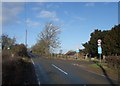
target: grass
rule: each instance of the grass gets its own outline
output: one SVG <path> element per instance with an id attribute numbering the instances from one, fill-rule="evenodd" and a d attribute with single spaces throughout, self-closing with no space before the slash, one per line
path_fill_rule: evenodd
<path id="1" fill-rule="evenodd" d="M 25 62 L 31 62 L 30 58 L 24 57 L 22 57 L 22 60 Z"/>
<path id="2" fill-rule="evenodd" d="M 17 57 L 12 60 L 8 60 L 10 59 L 7 60 L 4 60 L 2 63 L 2 84 L 5 85 L 13 85 L 17 84 L 24 85 L 31 83 L 38 83 L 34 81 L 36 80 L 35 71 L 34 72 L 33 67 L 31 63 L 30 62 L 30 58 L 26 57 Z"/>
<path id="3" fill-rule="evenodd" d="M 91 64 L 88 66 L 95 68 L 99 68 L 99 66 L 95 64 Z"/>

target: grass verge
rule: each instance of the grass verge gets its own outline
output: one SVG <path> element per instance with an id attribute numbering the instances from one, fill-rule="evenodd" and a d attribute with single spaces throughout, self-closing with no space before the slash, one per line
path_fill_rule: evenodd
<path id="1" fill-rule="evenodd" d="M 23 57 L 19 58 L 16 58 L 12 60 L 10 60 L 2 61 L 2 85 L 16 85 L 16 84 L 20 85 L 24 85 L 37 84 L 36 76 L 35 75 L 35 71 L 31 62 L 30 63 L 30 59 L 26 57 L 21 58 Z"/>

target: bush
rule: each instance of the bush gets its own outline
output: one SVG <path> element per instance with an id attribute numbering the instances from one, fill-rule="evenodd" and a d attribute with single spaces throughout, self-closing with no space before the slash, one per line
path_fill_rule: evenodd
<path id="1" fill-rule="evenodd" d="M 23 44 L 19 44 L 21 45 L 16 44 L 15 46 L 14 44 L 12 51 L 15 55 L 20 56 L 24 57 L 22 56 L 28 56 L 27 53 L 27 49 L 25 45 Z"/>
<path id="2" fill-rule="evenodd" d="M 11 54 L 9 50 L 2 50 L 2 58 L 3 60 L 8 59 L 10 59 Z"/>
<path id="3" fill-rule="evenodd" d="M 108 56 L 110 57 L 106 57 L 106 59 L 105 59 L 108 64 L 108 67 L 118 69 L 119 66 L 120 68 L 120 56 Z"/>

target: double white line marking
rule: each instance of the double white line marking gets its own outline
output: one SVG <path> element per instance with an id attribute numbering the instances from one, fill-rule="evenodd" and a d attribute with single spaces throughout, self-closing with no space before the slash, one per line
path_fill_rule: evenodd
<path id="1" fill-rule="evenodd" d="M 53 64 L 51 65 L 54 67 L 65 74 L 67 75 L 69 74 L 58 67 Z"/>

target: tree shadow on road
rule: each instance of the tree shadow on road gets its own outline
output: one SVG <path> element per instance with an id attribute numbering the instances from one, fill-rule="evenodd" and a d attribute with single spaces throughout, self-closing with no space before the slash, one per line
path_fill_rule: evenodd
<path id="1" fill-rule="evenodd" d="M 106 71 L 101 65 L 96 62 L 95 61 L 93 62 L 97 64 L 96 65 L 100 67 L 104 75 L 111 85 L 111 86 L 115 86 L 115 85 L 108 75 Z"/>

